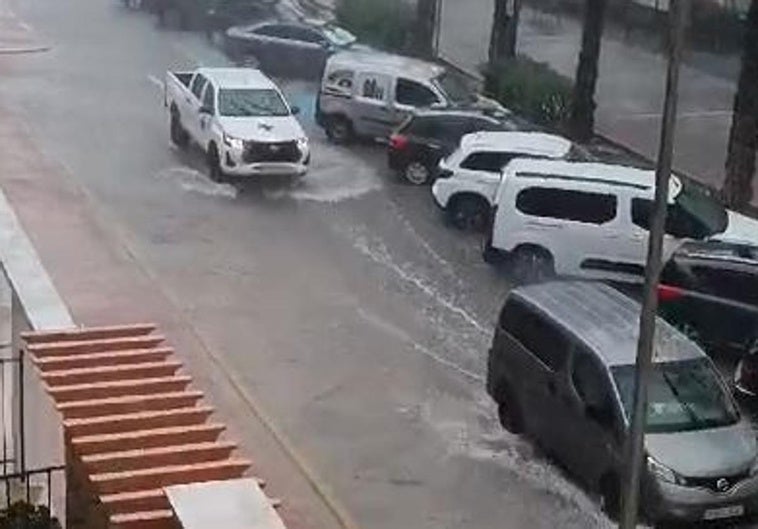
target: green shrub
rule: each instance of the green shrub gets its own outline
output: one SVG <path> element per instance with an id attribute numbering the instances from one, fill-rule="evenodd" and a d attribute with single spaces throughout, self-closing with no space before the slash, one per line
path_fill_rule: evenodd
<path id="1" fill-rule="evenodd" d="M 408 49 L 414 16 L 413 11 L 405 0 L 338 0 L 336 11 L 337 23 L 352 32 L 364 43 L 389 51 L 402 52 Z"/>
<path id="2" fill-rule="evenodd" d="M 55 518 L 50 516 L 50 512 L 46 506 L 36 506 L 20 501 L 14 503 L 7 508 L 0 510 L 0 529 L 61 529 L 61 523 Z"/>
<path id="3" fill-rule="evenodd" d="M 572 87 L 571 81 L 552 70 L 545 64 L 537 62 L 522 56 L 505 62 L 493 72 L 486 72 L 486 91 L 506 107 L 540 125 L 560 129 L 570 113 Z"/>

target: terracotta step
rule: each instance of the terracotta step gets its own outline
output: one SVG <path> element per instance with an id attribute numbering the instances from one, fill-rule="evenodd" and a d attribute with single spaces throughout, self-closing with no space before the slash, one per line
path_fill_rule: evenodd
<path id="1" fill-rule="evenodd" d="M 168 509 L 138 512 L 134 513 L 115 514 L 110 517 L 109 529 L 176 529 L 180 527 L 174 518 L 173 510 Z"/>
<path id="2" fill-rule="evenodd" d="M 51 371 L 40 373 L 41 378 L 50 386 L 69 385 L 141 378 L 153 378 L 173 375 L 181 366 L 181 362 L 174 360 L 168 360 L 163 362 L 155 362 L 82 368 L 59 371 Z"/>
<path id="3" fill-rule="evenodd" d="M 166 446 L 216 441 L 226 426 L 222 424 L 201 424 L 195 425 L 163 428 L 108 434 L 79 437 L 71 438 L 71 443 L 76 453 L 81 456 L 92 454 L 140 449 L 162 446 Z"/>
<path id="4" fill-rule="evenodd" d="M 144 468 L 190 464 L 227 459 L 236 448 L 237 444 L 230 442 L 205 442 L 180 445 L 163 446 L 152 448 L 93 454 L 82 456 L 82 460 L 88 471 L 95 474 L 102 473 L 119 472 Z"/>
<path id="5" fill-rule="evenodd" d="M 149 489 L 111 494 L 100 495 L 100 501 L 106 508 L 109 514 L 114 514 L 153 510 L 159 510 L 171 507 L 166 494 L 162 488 Z M 271 499 L 272 505 L 277 508 L 281 503 L 278 499 Z M 260 488 L 265 488 L 266 482 L 260 479 L 256 479 Z"/>
<path id="6" fill-rule="evenodd" d="M 51 342 L 45 343 L 31 343 L 25 347 L 29 353 L 38 357 L 46 357 L 54 355 L 72 355 L 121 350 L 152 348 L 165 341 L 165 337 L 161 335 L 147 335 L 143 336 L 133 336 L 129 337 L 74 341 Z"/>
<path id="7" fill-rule="evenodd" d="M 165 427 L 198 424 L 204 422 L 215 410 L 209 406 L 192 407 L 150 411 L 90 418 L 70 419 L 62 421 L 66 432 L 70 437 L 123 432 L 125 431 L 151 429 Z"/>
<path id="8" fill-rule="evenodd" d="M 165 487 L 171 485 L 223 480 L 240 478 L 249 467 L 251 462 L 241 459 L 229 459 L 225 460 L 193 464 L 144 469 L 132 471 L 98 474 L 91 475 L 90 480 L 100 494 L 112 494 L 116 493 L 143 490 L 156 486 Z"/>
<path id="9" fill-rule="evenodd" d="M 50 387 L 46 388 L 48 393 L 53 397 L 56 402 L 63 402 L 79 400 L 88 400 L 129 395 L 135 395 L 157 393 L 169 393 L 185 390 L 193 379 L 186 374 L 166 377 L 133 379 Z"/>
<path id="10" fill-rule="evenodd" d="M 75 341 L 84 341 L 111 338 L 116 338 L 138 336 L 148 334 L 156 330 L 156 325 L 149 323 L 135 324 L 111 326 L 79 328 L 45 331 L 24 332 L 20 335 L 27 343 L 32 344 L 52 342 Z"/>
<path id="11" fill-rule="evenodd" d="M 203 396 L 203 392 L 190 390 L 181 392 L 118 397 L 85 401 L 77 401 L 61 403 L 56 405 L 57 410 L 62 413 L 64 419 L 110 416 L 110 415 L 136 413 L 145 411 L 184 408 L 194 406 Z"/>
<path id="12" fill-rule="evenodd" d="M 159 348 L 137 349 L 67 356 L 52 356 L 40 358 L 32 356 L 32 360 L 41 372 L 68 370 L 80 368 L 129 364 L 136 364 L 150 362 L 159 362 L 165 360 L 174 353 L 173 348 L 166 347 Z"/>
<path id="13" fill-rule="evenodd" d="M 107 511 L 110 515 L 143 511 L 170 509 L 170 504 L 166 495 L 163 489 L 159 488 L 157 489 L 151 489 L 104 495 L 100 496 L 100 501 L 105 507 Z"/>

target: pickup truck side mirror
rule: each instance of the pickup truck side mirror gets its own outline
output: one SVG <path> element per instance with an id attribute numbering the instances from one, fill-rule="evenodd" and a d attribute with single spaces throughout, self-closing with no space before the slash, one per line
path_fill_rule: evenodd
<path id="1" fill-rule="evenodd" d="M 300 107 L 296 106 L 292 106 L 291 109 L 292 116 L 293 115 L 298 115 L 301 111 Z"/>
<path id="2" fill-rule="evenodd" d="M 204 105 L 202 105 L 199 110 L 199 113 L 202 114 L 213 114 L 213 110 L 210 106 Z"/>

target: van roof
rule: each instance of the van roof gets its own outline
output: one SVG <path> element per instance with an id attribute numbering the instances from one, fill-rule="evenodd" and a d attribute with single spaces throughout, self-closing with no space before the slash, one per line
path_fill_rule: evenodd
<path id="1" fill-rule="evenodd" d="M 566 179 L 574 179 L 578 181 L 585 181 L 612 186 L 622 186 L 633 187 L 644 190 L 654 190 L 655 184 L 655 175 L 654 171 L 619 165 L 590 162 L 573 162 L 558 160 L 525 159 L 513 159 L 505 168 L 508 172 L 519 176 L 523 176 Z M 672 175 L 670 181 L 670 188 L 669 196 L 672 200 L 681 192 L 682 184 L 678 177 Z"/>
<path id="2" fill-rule="evenodd" d="M 264 74 L 260 70 L 251 68 L 210 68 L 204 67 L 198 69 L 198 72 L 213 82 L 218 87 L 222 89 L 239 89 L 243 88 L 260 89 L 276 88 L 276 84 Z"/>
<path id="3" fill-rule="evenodd" d="M 401 74 L 408 77 L 426 79 L 432 79 L 445 72 L 445 68 L 440 65 L 414 58 L 370 50 L 349 50 L 334 54 L 328 61 L 327 70 L 331 71 L 340 68 L 367 70 L 392 75 Z"/>
<path id="4" fill-rule="evenodd" d="M 551 158 L 563 158 L 568 154 L 572 146 L 570 141 L 559 136 L 538 132 L 485 131 L 464 135 L 461 141 L 461 146 L 468 150 L 485 150 L 504 151 Z"/>
<path id="5" fill-rule="evenodd" d="M 556 281 L 520 287 L 513 290 L 511 296 L 518 298 L 549 316 L 593 350 L 608 367 L 635 364 L 639 331 L 640 304 L 607 284 L 581 281 Z M 656 328 L 653 359 L 656 363 L 701 358 L 706 356 L 702 350 L 661 318 L 656 318 Z"/>

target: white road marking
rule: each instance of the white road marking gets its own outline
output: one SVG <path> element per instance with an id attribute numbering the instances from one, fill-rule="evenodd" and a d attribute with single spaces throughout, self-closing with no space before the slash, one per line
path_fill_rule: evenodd
<path id="1" fill-rule="evenodd" d="M 159 78 L 151 74 L 147 76 L 147 80 L 151 83 L 156 86 L 162 91 L 166 88 L 163 81 Z"/>

